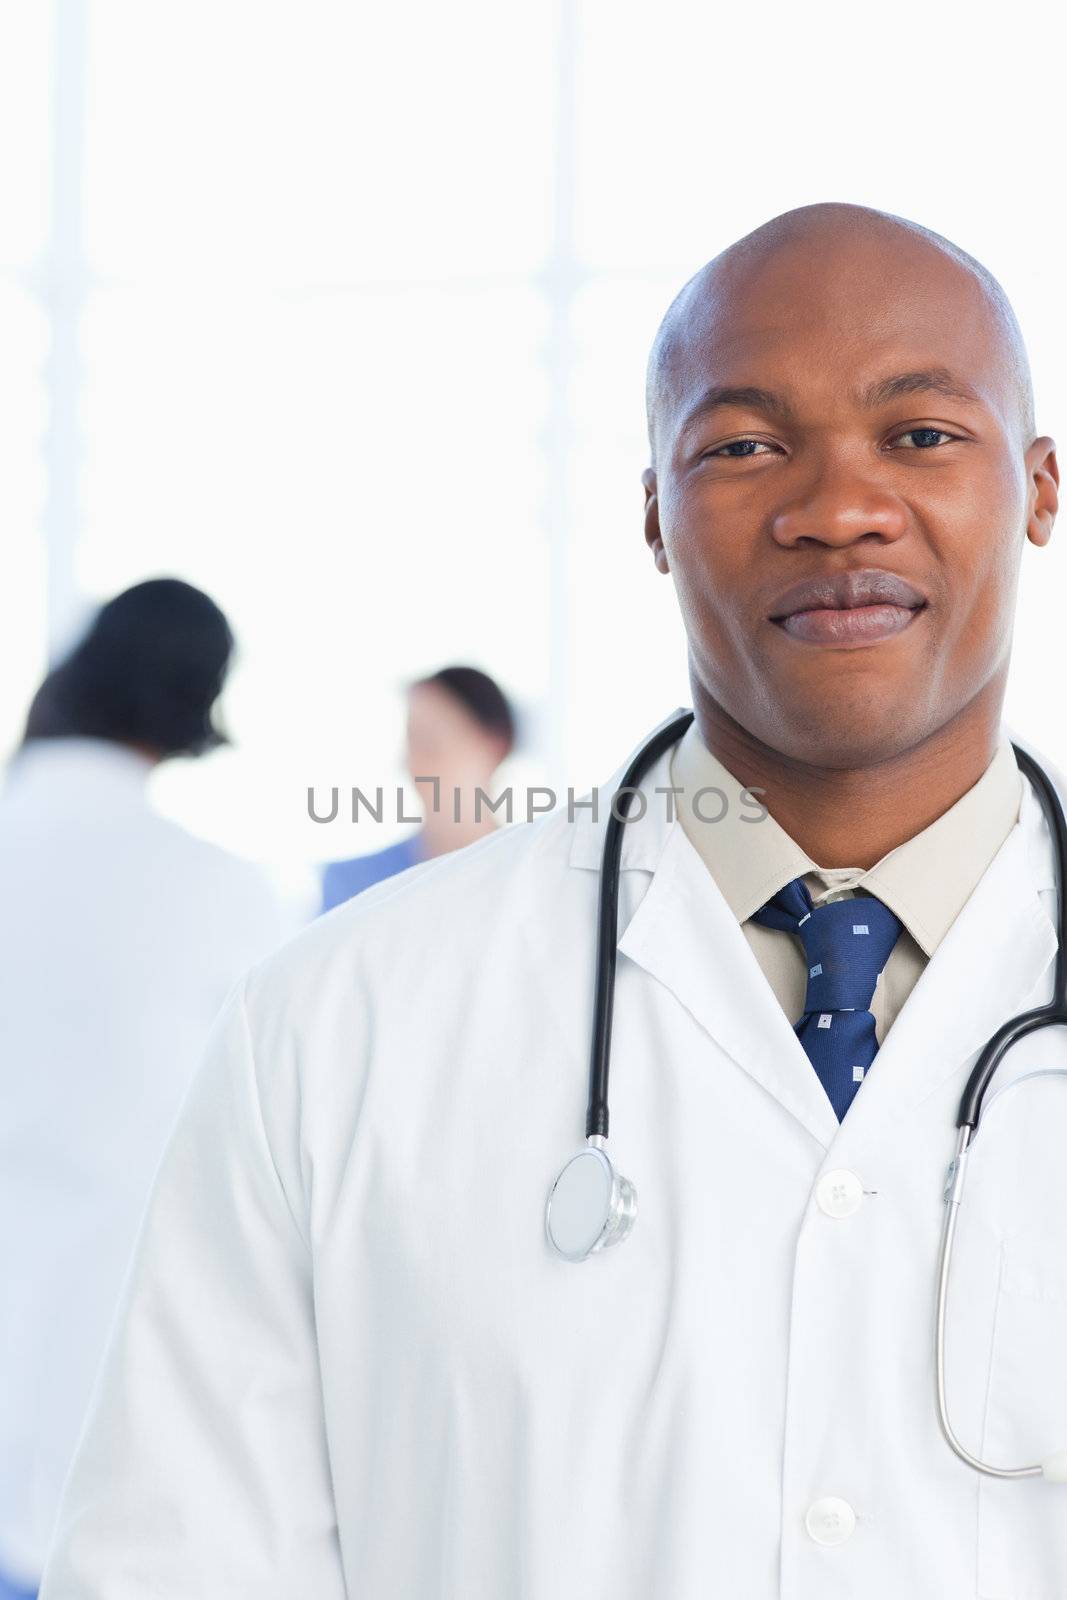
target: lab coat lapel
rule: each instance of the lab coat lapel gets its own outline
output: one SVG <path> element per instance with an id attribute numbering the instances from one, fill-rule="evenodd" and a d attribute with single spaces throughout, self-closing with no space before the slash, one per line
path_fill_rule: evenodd
<path id="1" fill-rule="evenodd" d="M 837 1119 L 809 1061 L 724 898 L 681 826 L 675 821 L 667 835 L 650 885 L 620 936 L 618 950 L 668 989 L 727 1055 L 806 1128 L 818 1143 L 827 1147 L 837 1133 Z"/>
<path id="2" fill-rule="evenodd" d="M 1057 946 L 1056 929 L 1038 894 L 1054 884 L 1052 859 L 1038 801 L 1026 784 L 1020 818 L 930 960 L 882 1043 L 873 1067 L 842 1124 L 842 1138 L 873 1133 L 890 1118 L 907 1115 L 956 1072 L 962 1083 L 976 1053 L 1005 1019 L 1048 998 L 1039 987 L 1048 974 Z"/>
<path id="3" fill-rule="evenodd" d="M 647 803 L 643 813 L 625 825 L 622 844 L 619 919 L 618 1004 L 622 1006 L 628 960 L 665 987 L 723 1052 L 804 1127 L 821 1146 L 830 1146 L 839 1126 L 827 1096 L 713 877 L 663 800 L 670 784 L 668 751 L 650 770 L 640 784 Z M 577 810 L 568 858 L 571 867 L 599 872 L 610 800 L 631 758 L 599 790 L 597 808 Z"/>

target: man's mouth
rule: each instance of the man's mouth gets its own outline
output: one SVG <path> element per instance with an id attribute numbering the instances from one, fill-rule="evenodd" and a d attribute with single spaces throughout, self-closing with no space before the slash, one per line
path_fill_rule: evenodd
<path id="1" fill-rule="evenodd" d="M 794 639 L 810 643 L 848 648 L 873 644 L 901 633 L 927 605 L 926 595 L 898 575 L 877 568 L 864 568 L 813 578 L 792 586 L 773 604 L 768 618 Z"/>

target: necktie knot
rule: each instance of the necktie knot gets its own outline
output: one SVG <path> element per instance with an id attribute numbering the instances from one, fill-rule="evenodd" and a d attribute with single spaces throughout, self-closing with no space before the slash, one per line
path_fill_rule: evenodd
<path id="1" fill-rule="evenodd" d="M 755 914 L 755 921 L 797 934 L 803 943 L 808 971 L 805 1011 L 867 1010 L 879 978 L 903 926 L 894 913 L 874 896 L 855 896 L 815 908 L 803 880 L 796 878 Z"/>
<path id="2" fill-rule="evenodd" d="M 901 920 L 875 896 L 861 895 L 815 907 L 801 877 L 785 885 L 752 919 L 758 923 L 793 933 L 802 941 L 807 967 L 807 989 L 804 1012 L 794 1028 L 819 1075 L 839 1117 L 843 1116 L 877 1051 L 874 1021 L 869 1009 L 877 982 L 902 929 Z"/>

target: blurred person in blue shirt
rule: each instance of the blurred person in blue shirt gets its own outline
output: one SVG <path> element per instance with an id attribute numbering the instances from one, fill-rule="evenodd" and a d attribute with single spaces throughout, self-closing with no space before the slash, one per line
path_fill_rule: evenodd
<path id="1" fill-rule="evenodd" d="M 151 809 L 145 787 L 153 767 L 171 756 L 199 756 L 225 741 L 212 717 L 235 644 L 226 617 L 208 596 L 177 579 L 155 579 L 130 588 L 103 607 L 83 640 L 41 683 L 0 797 L 0 1364 L 0 1600 L 27 1600 L 39 1582 L 66 1472 L 81 1428 L 152 1178 L 217 1011 L 242 972 L 271 952 L 288 932 L 284 911 L 258 869 L 177 826 Z"/>
<path id="2" fill-rule="evenodd" d="M 409 686 L 405 762 L 423 805 L 423 821 L 419 830 L 381 851 L 327 864 L 323 877 L 323 911 L 328 911 L 366 889 L 421 862 L 454 851 L 493 831 L 498 821 L 485 805 L 475 806 L 476 789 L 488 794 L 496 771 L 515 746 L 515 718 L 507 697 L 491 676 L 471 666 L 455 665 L 443 668 Z"/>

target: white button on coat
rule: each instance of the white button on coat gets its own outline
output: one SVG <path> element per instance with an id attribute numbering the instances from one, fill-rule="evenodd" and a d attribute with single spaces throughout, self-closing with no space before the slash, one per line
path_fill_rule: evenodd
<path id="1" fill-rule="evenodd" d="M 856 1212 L 862 1204 L 864 1194 L 863 1185 L 855 1173 L 844 1169 L 836 1169 L 823 1175 L 816 1188 L 816 1200 L 819 1207 L 828 1217 L 844 1218 Z"/>
<path id="2" fill-rule="evenodd" d="M 835 1497 L 824 1497 L 814 1502 L 806 1512 L 805 1523 L 809 1536 L 817 1543 L 826 1546 L 840 1545 L 850 1538 L 855 1529 L 856 1519 L 853 1509 L 845 1500 Z"/>

